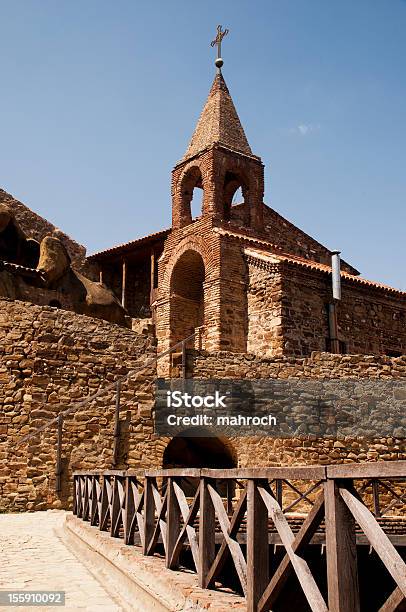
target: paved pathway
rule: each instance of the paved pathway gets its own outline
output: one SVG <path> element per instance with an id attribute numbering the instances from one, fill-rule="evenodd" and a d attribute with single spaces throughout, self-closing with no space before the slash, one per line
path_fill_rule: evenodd
<path id="1" fill-rule="evenodd" d="M 112 594 L 107 592 L 98 580 L 65 545 L 58 533 L 66 514 L 62 510 L 42 512 L 0 515 L 0 589 L 14 590 L 61 590 L 66 592 L 66 600 L 65 607 L 47 606 L 0 606 L 0 612 L 7 609 L 11 612 L 19 610 L 48 612 L 52 611 L 87 610 L 94 612 L 114 612 L 123 610 Z"/>

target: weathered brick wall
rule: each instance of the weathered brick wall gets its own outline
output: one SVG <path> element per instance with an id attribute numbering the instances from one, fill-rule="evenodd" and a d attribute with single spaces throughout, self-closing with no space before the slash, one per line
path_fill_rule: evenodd
<path id="1" fill-rule="evenodd" d="M 329 250 L 267 205 L 263 203 L 263 233 L 262 237 L 281 248 L 283 252 L 327 265 L 331 265 L 331 252 Z M 239 226 L 244 226 L 244 204 L 237 204 L 231 207 L 231 224 Z M 350 273 L 356 272 L 355 269 L 344 261 L 342 261 L 342 269 Z"/>
<path id="2" fill-rule="evenodd" d="M 66 409 L 135 368 L 145 366 L 156 353 L 149 338 L 103 321 L 65 311 L 19 302 L 0 300 L 0 395 L 2 407 L 0 418 L 0 508 L 17 510 L 67 506 L 71 492 L 71 471 L 77 469 L 111 469 L 112 465 L 115 393 L 114 389 L 103 395 L 66 418 L 64 423 L 62 452 L 63 462 L 62 492 L 58 497 L 55 492 L 56 426 L 52 426 L 19 447 L 15 445 L 21 437 L 31 433 Z M 151 364 L 131 381 L 123 385 L 121 414 L 122 428 L 120 467 L 140 467 L 160 465 L 165 443 L 159 440 L 153 442 L 153 426 L 151 418 L 155 366 Z"/>
<path id="3" fill-rule="evenodd" d="M 257 355 L 220 352 L 213 354 L 202 351 L 188 354 L 188 374 L 196 378 L 285 379 L 289 378 L 330 379 L 406 379 L 406 356 L 395 358 L 358 355 L 335 355 L 328 353 L 315 352 L 308 358 L 262 357 Z M 389 437 L 374 439 L 360 437 L 339 439 L 329 438 L 308 439 L 304 438 L 273 439 L 266 437 L 241 437 L 228 439 L 228 446 L 238 459 L 238 466 L 243 467 L 364 462 L 369 461 L 406 459 L 406 439 Z"/>
<path id="4" fill-rule="evenodd" d="M 321 270 L 282 261 L 275 263 L 245 253 L 246 240 L 222 232 L 224 224 L 204 215 L 191 224 L 173 231 L 165 244 L 165 250 L 159 262 L 159 297 L 157 303 L 157 334 L 160 350 L 164 350 L 193 331 L 193 327 L 205 324 L 205 342 L 202 347 L 209 350 L 229 350 L 235 352 L 251 352 L 264 355 L 308 355 L 313 351 L 329 350 L 328 304 L 332 301 L 331 275 Z M 398 355 L 406 352 L 406 299 L 404 294 L 347 278 L 342 279 L 342 299 L 337 306 L 339 338 L 346 353 Z M 204 291 L 204 318 L 196 314 L 199 309 L 195 303 L 188 303 L 185 292 L 171 288 L 175 271 L 181 276 L 175 281 L 188 292 L 191 282 L 185 267 L 181 263 L 187 252 L 195 252 L 201 256 L 205 268 Z M 191 274 L 197 276 L 197 270 Z"/>
<path id="5" fill-rule="evenodd" d="M 281 321 L 281 327 L 283 339 L 283 355 L 309 355 L 313 351 L 326 351 L 326 343 L 329 336 L 327 304 L 332 301 L 331 288 L 331 280 L 327 277 L 321 277 L 319 273 L 282 266 L 281 299 L 282 304 Z M 339 312 L 341 309 L 341 302 L 338 307 Z"/>
<path id="6" fill-rule="evenodd" d="M 342 283 L 342 298 L 337 307 L 337 314 L 340 340 L 345 341 L 347 353 L 372 354 L 378 355 L 393 352 L 406 353 L 406 299 L 404 295 L 392 293 L 381 289 L 344 279 Z M 288 266 L 282 274 L 282 320 L 285 354 L 307 355 L 314 350 L 326 350 L 326 341 L 329 335 L 328 327 L 327 304 L 332 300 L 330 276 L 313 271 L 301 270 L 293 266 Z"/>
<path id="7" fill-rule="evenodd" d="M 230 203 L 234 192 L 240 185 L 246 195 L 242 212 L 245 226 L 253 228 L 261 232 L 263 228 L 263 212 L 264 172 L 263 164 L 258 157 L 244 155 L 218 145 L 202 152 L 189 159 L 178 164 L 174 169 L 172 175 L 172 225 L 175 230 L 191 223 L 190 201 L 194 186 L 203 188 L 203 214 L 212 215 L 218 219 L 226 219 L 230 217 Z M 229 193 L 228 184 L 233 189 Z"/>
<path id="8" fill-rule="evenodd" d="M 264 226 L 269 238 L 269 240 L 281 247 L 285 252 L 309 259 L 309 260 L 331 265 L 331 253 L 329 250 L 303 231 L 301 230 L 268 206 L 264 205 Z M 342 261 L 342 269 L 353 273 L 355 269 Z"/>
<path id="9" fill-rule="evenodd" d="M 247 283 L 247 274 L 246 265 L 240 245 L 235 241 L 222 237 L 221 244 L 221 255 L 220 270 L 221 274 L 220 285 L 220 340 L 219 349 L 224 350 L 238 351 L 245 352 L 247 348 L 248 324 Z"/>
<path id="10" fill-rule="evenodd" d="M 259 261 L 254 264 L 248 262 L 248 281 L 247 294 L 248 326 L 247 349 L 248 353 L 257 353 L 265 356 L 280 355 L 284 353 L 284 340 L 282 334 L 282 292 L 281 285 L 282 281 L 280 273 L 277 269 L 272 270 L 261 266 Z"/>
<path id="11" fill-rule="evenodd" d="M 246 265 L 239 241 L 231 240 L 212 230 L 216 223 L 211 216 L 203 216 L 187 226 L 173 231 L 166 241 L 163 254 L 159 261 L 159 272 L 158 295 L 156 306 L 156 328 L 159 350 L 165 350 L 171 345 L 187 336 L 193 329 L 192 319 L 196 321 L 195 328 L 202 324 L 201 311 L 204 310 L 204 340 L 203 347 L 208 350 L 217 350 L 221 349 L 245 352 L 247 348 L 248 318 L 246 285 L 247 281 Z M 188 292 L 194 281 L 200 275 L 197 257 L 204 263 L 204 303 L 203 308 L 195 302 L 187 304 Z M 193 268 L 187 265 L 187 258 L 196 262 Z"/>
<path id="12" fill-rule="evenodd" d="M 192 251 L 196 257 L 201 258 L 204 266 L 204 319 L 205 323 L 204 348 L 211 350 L 219 349 L 220 335 L 220 283 L 221 237 L 211 231 L 213 223 L 212 218 L 205 216 L 182 228 L 172 231 L 165 243 L 164 251 L 158 263 L 158 291 L 156 305 L 156 332 L 158 343 L 158 350 L 163 351 L 169 348 L 185 330 L 184 320 L 179 321 L 176 316 L 179 309 L 176 300 L 172 301 L 171 295 L 175 293 L 176 287 L 184 284 L 187 291 L 187 279 L 185 275 L 188 267 L 183 265 L 184 259 Z M 177 269 L 177 263 L 182 265 Z M 180 278 L 176 277 L 180 272 Z"/>

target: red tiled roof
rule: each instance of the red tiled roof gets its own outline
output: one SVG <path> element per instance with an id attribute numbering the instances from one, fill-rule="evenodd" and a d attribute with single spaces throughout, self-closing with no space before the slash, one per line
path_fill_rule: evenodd
<path id="1" fill-rule="evenodd" d="M 165 229 L 160 231 L 159 231 L 123 244 L 118 245 L 105 250 L 94 253 L 87 258 L 90 260 L 94 259 L 95 260 L 101 257 L 118 254 L 122 252 L 127 252 L 133 249 L 148 243 L 153 242 L 160 239 L 165 239 L 171 231 L 170 229 Z"/>
<path id="2" fill-rule="evenodd" d="M 331 273 L 331 266 L 289 254 L 284 253 L 279 246 L 264 239 L 251 237 L 245 234 L 218 227 L 214 227 L 214 231 L 221 234 L 237 238 L 249 243 L 256 245 L 262 245 L 271 251 L 253 248 L 246 249 L 246 253 L 272 262 L 272 258 L 294 264 L 309 269 L 326 273 Z M 90 260 L 129 251 L 145 244 L 161 239 L 165 239 L 172 230 L 168 228 L 120 245 L 95 253 L 88 257 Z M 360 276 L 343 271 L 341 271 L 341 277 L 357 283 L 376 288 L 401 295 L 406 295 L 406 292 L 387 285 L 366 279 Z"/>
<path id="3" fill-rule="evenodd" d="M 222 227 L 214 229 L 219 233 L 245 241 L 265 245 L 281 252 L 284 250 L 280 246 L 270 242 L 265 239 L 258 238 L 245 233 L 242 233 L 234 231 Z M 329 253 L 328 249 L 303 232 L 298 228 L 288 221 L 278 213 L 264 204 L 270 211 L 279 217 L 296 231 L 306 236 L 316 244 L 325 249 L 327 255 Z M 344 260 L 342 258 L 342 264 L 346 266 L 348 270 L 351 274 L 359 274 L 358 270 Z M 305 258 L 299 258 L 305 261 L 312 261 Z"/>
<path id="4" fill-rule="evenodd" d="M 331 266 L 312 261 L 299 257 L 283 253 L 273 253 L 258 249 L 252 249 L 250 248 L 245 250 L 246 254 L 250 255 L 254 257 L 257 256 L 261 259 L 267 259 L 271 262 L 276 259 L 280 261 L 285 261 L 309 269 L 331 274 Z M 348 280 L 394 293 L 402 295 L 406 295 L 406 292 L 387 285 L 366 279 L 356 275 L 341 271 L 341 277 Z"/>
<path id="5" fill-rule="evenodd" d="M 220 227 L 214 227 L 213 231 L 220 234 L 241 239 L 247 242 L 250 242 L 256 244 L 262 244 L 276 250 L 282 252 L 282 248 L 279 246 L 264 239 L 250 236 L 247 234 L 234 231 Z"/>

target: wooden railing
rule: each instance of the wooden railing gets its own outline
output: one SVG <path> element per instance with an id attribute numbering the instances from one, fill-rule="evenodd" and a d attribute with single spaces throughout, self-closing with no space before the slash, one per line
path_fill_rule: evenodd
<path id="1" fill-rule="evenodd" d="M 214 470 L 210 469 L 170 469 L 145 472 L 77 472 L 74 476 L 74 514 L 116 537 L 123 537 L 126 544 L 142 546 L 144 556 L 160 553 L 165 556 L 166 566 L 172 570 L 188 563 L 183 558 L 186 554 L 191 568 L 197 573 L 201 588 L 213 588 L 231 564 L 240 583 L 235 587 L 245 595 L 248 611 L 283 610 L 279 603 L 291 586 L 291 577 L 295 575 L 307 608 L 313 611 L 354 612 L 366 609 L 373 612 L 372 607 L 363 605 L 358 578 L 360 546 L 367 544 L 374 550 L 389 575 L 385 578 L 393 586 L 383 591 L 374 609 L 383 612 L 399 610 L 406 600 L 406 565 L 398 548 L 406 545 L 406 508 L 405 501 L 406 461 L 305 467 Z M 321 545 L 326 555 L 326 574 L 324 578 L 311 568 L 306 553 L 312 545 Z M 279 553 L 273 557 L 270 553 L 276 546 Z"/>

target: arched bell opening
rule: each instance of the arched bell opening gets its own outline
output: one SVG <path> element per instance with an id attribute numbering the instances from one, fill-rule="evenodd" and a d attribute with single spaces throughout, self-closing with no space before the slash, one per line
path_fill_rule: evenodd
<path id="1" fill-rule="evenodd" d="M 183 219 L 190 223 L 194 219 L 200 216 L 203 211 L 204 191 L 202 174 L 199 167 L 195 166 L 188 170 L 182 178 L 181 183 L 181 199 L 182 215 Z"/>
<path id="2" fill-rule="evenodd" d="M 224 179 L 223 202 L 223 218 L 227 221 L 232 220 L 245 225 L 249 225 L 248 194 L 248 190 L 247 183 L 244 177 L 237 173 L 227 171 Z"/>

